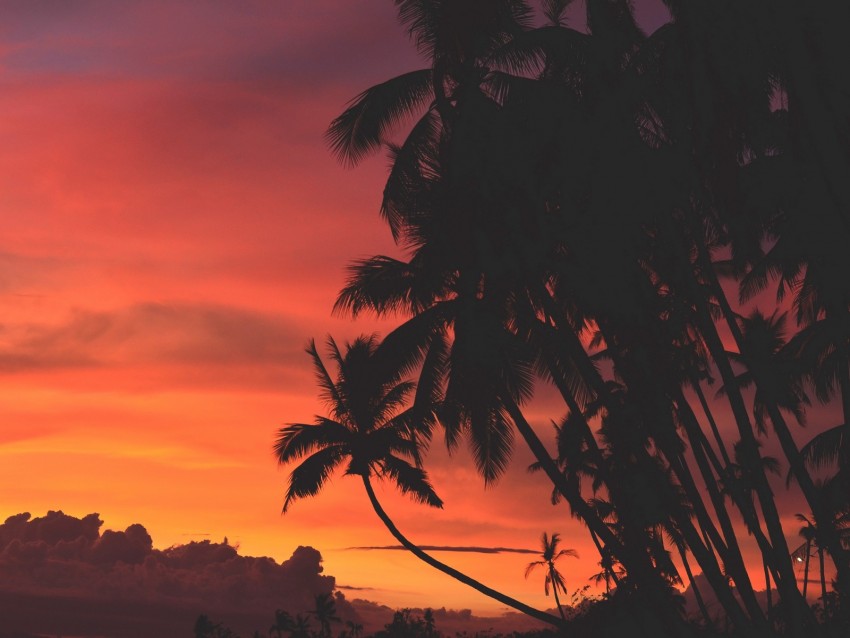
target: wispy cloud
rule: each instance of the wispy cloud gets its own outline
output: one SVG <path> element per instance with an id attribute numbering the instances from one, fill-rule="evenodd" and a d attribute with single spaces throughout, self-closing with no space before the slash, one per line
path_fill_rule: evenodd
<path id="1" fill-rule="evenodd" d="M 539 551 L 523 548 L 495 547 L 469 546 L 422 545 L 417 546 L 424 551 L 462 552 L 488 554 L 514 553 L 521 554 L 535 554 Z M 348 547 L 347 550 L 364 550 L 368 551 L 379 550 L 401 550 L 408 551 L 402 545 L 391 545 L 389 546 L 370 546 Z"/>

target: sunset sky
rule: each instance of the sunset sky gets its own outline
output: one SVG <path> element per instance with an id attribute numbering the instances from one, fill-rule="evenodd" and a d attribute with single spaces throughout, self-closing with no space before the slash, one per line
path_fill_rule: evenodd
<path id="1" fill-rule="evenodd" d="M 423 65 L 399 25 L 390 0 L 241 2 L 5 0 L 0 11 L 0 343 L 0 516 L 59 509 L 76 516 L 98 511 L 109 529 L 144 523 L 158 548 L 206 538 L 239 542 L 241 553 L 286 559 L 299 544 L 321 550 L 327 571 L 341 585 L 368 589 L 345 593 L 389 604 L 464 607 L 489 614 L 502 608 L 400 552 L 347 549 L 393 543 L 356 480 L 338 476 L 317 499 L 298 502 L 281 517 L 287 471 L 276 466 L 271 449 L 277 428 L 289 422 L 305 422 L 321 411 L 304 347 L 310 337 L 348 339 L 362 332 L 386 331 L 392 323 L 332 316 L 331 309 L 349 261 L 362 256 L 398 253 L 377 214 L 387 161 L 378 156 L 351 170 L 336 164 L 322 137 L 326 126 L 353 95 L 391 76 Z M 385 508 L 412 541 L 432 545 L 537 548 L 541 532 L 559 532 L 582 559 L 563 559 L 569 589 L 581 588 L 599 568 L 589 537 L 564 506 L 552 508 L 545 479 L 525 472 L 532 456 L 518 446 L 509 474 L 487 492 L 463 449 L 449 460 L 438 436 L 425 463 L 447 507 L 429 512 L 385 489 Z M 542 574 L 523 580 L 528 555 L 452 553 L 440 557 L 492 586 L 538 607 L 553 605 L 543 595 Z M 543 390 L 527 414 L 545 436 L 563 408 Z M 645 25 L 653 28 L 663 20 L 659 2 L 646 2 Z"/>

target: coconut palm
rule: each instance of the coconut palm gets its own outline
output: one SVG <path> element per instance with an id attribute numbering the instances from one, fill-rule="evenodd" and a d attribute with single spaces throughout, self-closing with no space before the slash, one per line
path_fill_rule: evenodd
<path id="1" fill-rule="evenodd" d="M 333 597 L 330 593 L 323 593 L 315 596 L 315 609 L 309 612 L 315 616 L 320 625 L 322 638 L 330 638 L 331 634 L 331 622 L 341 622 L 341 620 L 336 614 L 336 606 Z"/>
<path id="2" fill-rule="evenodd" d="M 553 533 L 551 538 L 545 531 L 541 538 L 542 551 L 540 560 L 529 563 L 525 572 L 526 579 L 539 565 L 546 569 L 544 581 L 544 595 L 549 596 L 549 589 L 551 585 L 556 604 L 562 618 L 566 623 L 566 618 L 559 599 L 558 592 L 559 588 L 566 595 L 567 589 L 563 576 L 557 569 L 555 565 L 556 561 L 564 556 L 570 556 L 578 558 L 577 552 L 572 549 L 558 549 L 561 536 L 557 533 Z"/>
<path id="3" fill-rule="evenodd" d="M 806 524 L 800 530 L 799 535 L 805 539 L 804 577 L 803 580 L 803 596 L 806 597 L 808 587 L 809 567 L 811 555 L 811 550 L 812 544 L 816 542 L 816 527 L 805 515 L 798 513 L 795 518 Z"/>
<path id="4" fill-rule="evenodd" d="M 284 610 L 278 609 L 275 612 L 275 620 L 269 630 L 270 635 L 273 631 L 276 634 L 277 638 L 281 638 L 284 631 L 291 631 L 293 626 L 293 620 L 291 615 Z"/>
<path id="5" fill-rule="evenodd" d="M 301 461 L 291 473 L 283 509 L 284 514 L 296 499 L 317 495 L 337 467 L 345 466 L 345 474 L 360 477 L 374 510 L 387 528 L 404 547 L 433 567 L 488 596 L 547 623 L 558 625 L 560 620 L 490 588 L 428 555 L 401 533 L 384 510 L 377 498 L 372 483 L 373 478 L 390 480 L 404 493 L 420 503 L 439 508 L 443 506 L 420 464 L 420 442 L 422 433 L 417 418 L 423 414 L 415 405 L 402 409 L 416 386 L 403 378 L 409 355 L 373 336 L 357 338 L 342 351 L 332 338 L 328 338 L 328 350 L 337 370 L 336 381 L 330 376 L 313 342 L 306 349 L 313 362 L 322 397 L 328 405 L 331 417 L 317 417 L 313 424 L 292 423 L 280 430 L 274 448 L 279 464 Z"/>
<path id="6" fill-rule="evenodd" d="M 289 630 L 290 632 L 290 638 L 311 638 L 312 634 L 310 628 L 309 617 L 303 615 L 299 613 L 293 619 L 292 624 Z"/>

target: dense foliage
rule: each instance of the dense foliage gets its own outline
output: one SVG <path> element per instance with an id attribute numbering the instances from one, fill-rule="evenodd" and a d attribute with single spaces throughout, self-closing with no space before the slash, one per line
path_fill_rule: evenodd
<path id="1" fill-rule="evenodd" d="M 466 440 L 485 483 L 504 472 L 517 433 L 551 482 L 554 502 L 564 502 L 586 526 L 633 635 L 693 635 L 672 598 L 675 584 L 692 582 L 695 567 L 722 609 L 722 620 L 710 614 L 698 592 L 703 628 L 725 627 L 751 635 L 815 636 L 846 631 L 850 568 L 850 77 L 844 66 L 850 57 L 850 4 L 821 0 L 666 0 L 671 20 L 649 35 L 640 30 L 628 0 L 586 0 L 586 32 L 565 26 L 569 0 L 543 0 L 541 17 L 524 0 L 395 0 L 400 20 L 429 65 L 366 90 L 329 126 L 328 141 L 342 160 L 353 163 L 384 147 L 392 159 L 381 212 L 407 258 L 379 256 L 354 263 L 337 303 L 339 313 L 403 316 L 405 321 L 381 343 L 363 338 L 342 351 L 331 345 L 340 377 L 334 382 L 312 350 L 333 419 L 283 429 L 277 448 L 282 463 L 307 457 L 293 474 L 287 500 L 315 494 L 345 455 L 349 474 L 390 479 L 428 505 L 441 505 L 425 476 L 417 446 L 439 425 L 450 448 Z M 554 384 L 564 401 L 555 450 L 549 450 L 523 415 L 523 408 L 539 380 Z M 758 601 L 740 546 L 741 535 L 754 537 L 773 588 L 767 610 Z M 821 607 L 811 609 L 794 572 L 792 556 L 822 565 Z M 806 531 L 801 539 L 776 497 L 784 479 L 806 502 Z M 798 431 L 814 401 L 829 406 L 833 421 L 811 423 L 815 437 Z M 767 443 L 781 451 L 780 459 L 764 455 Z M 397 124 L 415 119 L 400 138 Z M 355 370 L 368 370 L 372 377 L 351 378 Z M 348 444 L 371 437 L 377 446 Z"/>

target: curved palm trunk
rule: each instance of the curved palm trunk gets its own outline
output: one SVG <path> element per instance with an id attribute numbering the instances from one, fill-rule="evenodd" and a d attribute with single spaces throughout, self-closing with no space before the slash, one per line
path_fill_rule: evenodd
<path id="1" fill-rule="evenodd" d="M 550 573 L 550 579 L 553 584 L 553 591 L 556 604 L 557 608 L 562 619 L 566 624 L 567 620 L 561 605 L 558 594 L 558 587 L 556 583 L 557 582 L 554 577 L 555 576 L 554 571 L 555 573 L 554 565 L 550 563 L 549 567 Z"/>
<path id="2" fill-rule="evenodd" d="M 538 620 L 559 627 L 563 626 L 563 621 L 552 615 L 529 606 L 489 587 L 437 560 L 423 551 L 406 538 L 393 523 L 381 506 L 375 494 L 368 476 L 362 476 L 364 486 L 374 510 L 387 528 L 399 543 L 419 558 L 436 569 L 469 586 L 483 594 Z"/>

